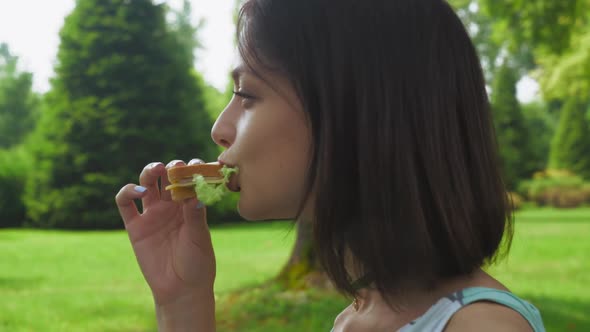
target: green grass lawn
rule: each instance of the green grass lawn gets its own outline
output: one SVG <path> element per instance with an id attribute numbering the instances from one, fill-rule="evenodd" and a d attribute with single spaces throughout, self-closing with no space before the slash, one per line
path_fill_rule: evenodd
<path id="1" fill-rule="evenodd" d="M 18 230 L 0 230 L 0 331 L 155 331 L 155 321 L 150 293 L 139 271 L 125 232 L 92 232 L 88 233 Z M 276 287 L 256 287 L 277 273 L 288 256 L 295 235 L 290 223 L 267 223 L 215 227 L 212 233 L 218 261 L 218 275 L 217 282 L 219 331 L 328 331 L 335 316 L 348 303 L 339 296 L 318 291 L 285 293 Z M 541 309 L 548 331 L 590 331 L 590 273 L 590 208 L 567 211 L 530 209 L 517 215 L 516 234 L 510 256 L 505 262 L 491 269 L 492 273 L 518 294 L 531 301 Z"/>
<path id="2" fill-rule="evenodd" d="M 524 211 L 517 214 L 514 242 L 509 257 L 497 266 L 490 269 L 491 273 L 507 285 L 510 289 L 539 307 L 543 316 L 547 331 L 590 331 L 590 208 L 572 210 L 538 209 Z"/>

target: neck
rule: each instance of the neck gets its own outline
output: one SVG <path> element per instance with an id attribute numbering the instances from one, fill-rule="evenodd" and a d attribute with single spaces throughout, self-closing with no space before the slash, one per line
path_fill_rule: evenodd
<path id="1" fill-rule="evenodd" d="M 417 287 L 411 288 L 404 288 L 404 292 L 395 297 L 389 296 L 389 306 L 383 294 L 373 287 L 368 287 L 360 289 L 356 299 L 358 306 L 358 312 L 365 312 L 377 309 L 381 311 L 388 310 L 398 315 L 409 316 L 410 320 L 419 316 L 426 311 L 438 300 L 452 293 L 465 288 L 478 286 L 498 288 L 498 283 L 480 269 L 479 269 L 468 275 L 457 277 L 439 282 L 437 286 L 430 290 Z"/>

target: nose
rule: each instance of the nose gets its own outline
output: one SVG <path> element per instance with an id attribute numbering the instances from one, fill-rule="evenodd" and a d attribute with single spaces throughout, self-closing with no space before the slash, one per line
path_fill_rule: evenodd
<path id="1" fill-rule="evenodd" d="M 211 135 L 212 138 L 215 143 L 225 148 L 229 148 L 234 142 L 236 135 L 236 129 L 235 118 L 232 116 L 230 108 L 231 102 L 218 117 L 215 123 L 212 128 Z"/>

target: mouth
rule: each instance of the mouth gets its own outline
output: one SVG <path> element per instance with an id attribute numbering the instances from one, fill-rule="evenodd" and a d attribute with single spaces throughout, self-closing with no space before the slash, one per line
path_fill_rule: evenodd
<path id="1" fill-rule="evenodd" d="M 239 184 L 238 183 L 236 176 L 232 176 L 230 179 L 230 180 L 226 185 L 228 189 L 232 192 L 240 192 L 241 190 L 241 188 Z"/>
<path id="2" fill-rule="evenodd" d="M 239 173 L 231 176 L 229 181 L 226 185 L 226 186 L 230 191 L 235 192 L 240 192 L 241 190 L 237 177 Z M 226 162 L 219 158 L 218 161 L 220 165 L 230 167 L 235 167 L 237 166 L 232 164 L 226 163 Z"/>

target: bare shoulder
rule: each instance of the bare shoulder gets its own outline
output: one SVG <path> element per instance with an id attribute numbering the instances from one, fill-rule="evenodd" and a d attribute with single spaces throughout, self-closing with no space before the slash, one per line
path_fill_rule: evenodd
<path id="1" fill-rule="evenodd" d="M 336 318 L 334 322 L 334 327 L 333 331 L 337 331 L 336 332 L 345 330 L 344 329 L 345 324 L 346 325 L 348 320 L 349 320 L 352 313 L 352 305 L 350 305 L 341 312 Z"/>
<path id="2" fill-rule="evenodd" d="M 471 304 L 466 306 L 455 313 L 445 328 L 444 332 L 480 331 L 484 332 L 489 331 L 494 331 L 533 332 L 532 328 L 524 317 L 514 310 L 508 307 L 491 302 L 483 301 Z"/>

